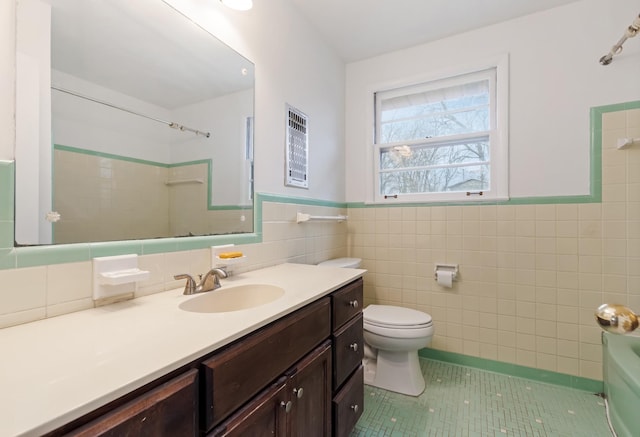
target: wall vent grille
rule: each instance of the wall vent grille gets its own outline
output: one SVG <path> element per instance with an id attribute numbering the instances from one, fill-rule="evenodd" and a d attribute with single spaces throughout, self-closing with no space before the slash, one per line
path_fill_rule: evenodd
<path id="1" fill-rule="evenodd" d="M 287 104 L 286 109 L 287 113 L 286 148 L 286 185 L 301 188 L 308 188 L 308 118 L 304 113 Z"/>

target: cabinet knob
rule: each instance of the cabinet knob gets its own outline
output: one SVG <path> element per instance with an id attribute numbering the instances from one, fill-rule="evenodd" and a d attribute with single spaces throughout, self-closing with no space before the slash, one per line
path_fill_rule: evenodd
<path id="1" fill-rule="evenodd" d="M 354 300 L 349 302 L 349 305 L 354 308 L 358 308 L 359 305 L 358 300 Z"/>
<path id="2" fill-rule="evenodd" d="M 349 347 L 355 352 L 359 351 L 358 350 L 358 344 L 356 343 L 351 343 Z"/>
<path id="3" fill-rule="evenodd" d="M 293 392 L 297 397 L 298 398 L 302 398 L 303 394 L 303 388 L 301 387 L 299 388 L 295 388 L 294 387 Z"/>
<path id="4" fill-rule="evenodd" d="M 292 407 L 292 402 L 290 401 L 287 402 L 281 401 L 280 405 L 284 408 L 286 413 L 288 413 L 291 411 Z"/>
<path id="5" fill-rule="evenodd" d="M 351 408 L 354 412 L 355 413 L 357 413 L 359 409 L 359 407 L 356 403 L 355 405 L 352 405 Z"/>

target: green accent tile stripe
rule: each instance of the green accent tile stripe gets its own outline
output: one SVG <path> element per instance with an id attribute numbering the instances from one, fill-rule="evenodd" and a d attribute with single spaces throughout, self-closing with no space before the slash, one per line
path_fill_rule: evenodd
<path id="1" fill-rule="evenodd" d="M 14 202 L 15 184 L 14 161 L 0 161 L 0 221 L 14 221 Z M 0 247 L 7 247 L 1 245 L 0 243 Z M 1 233 L 0 238 L 2 238 Z"/>
<path id="2" fill-rule="evenodd" d="M 15 167 L 13 161 L 0 161 L 0 267 L 2 269 L 15 267 L 15 256 L 11 251 L 14 245 L 14 204 L 15 182 Z"/>
<path id="3" fill-rule="evenodd" d="M 424 358 L 471 367 L 546 383 L 597 393 L 603 392 L 603 381 L 596 380 L 539 369 L 498 361 L 428 348 L 424 348 L 419 351 L 419 356 Z"/>
<path id="4" fill-rule="evenodd" d="M 17 268 L 15 252 L 13 249 L 0 249 L 0 269 L 12 269 Z"/>
<path id="5" fill-rule="evenodd" d="M 170 165 L 164 163 L 120 155 L 90 150 L 58 144 L 54 144 L 54 150 L 57 150 L 80 154 L 123 161 L 139 164 L 154 166 L 165 168 L 169 168 Z"/>
<path id="6" fill-rule="evenodd" d="M 260 195 L 262 201 L 277 203 L 294 204 L 306 205 L 313 206 L 322 206 L 338 208 L 347 208 L 349 204 L 342 202 L 338 202 L 315 199 L 307 198 L 294 197 L 270 194 L 264 194 L 264 193 Z"/>
<path id="7" fill-rule="evenodd" d="M 44 265 L 57 264 L 86 261 L 91 259 L 90 244 L 65 244 L 63 245 L 52 245 L 24 247 L 16 248 L 14 251 L 16 258 L 16 267 L 20 268 L 40 266 Z"/>

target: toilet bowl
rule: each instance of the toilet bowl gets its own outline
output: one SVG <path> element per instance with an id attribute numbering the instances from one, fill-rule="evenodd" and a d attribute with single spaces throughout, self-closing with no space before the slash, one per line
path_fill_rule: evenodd
<path id="1" fill-rule="evenodd" d="M 434 330 L 431 316 L 424 312 L 402 307 L 383 305 L 369 305 L 363 310 L 364 324 L 365 356 L 363 361 L 365 368 L 365 384 L 408 395 L 417 396 L 425 390 L 425 382 L 420 367 L 418 356 L 418 350 L 430 344 Z"/>

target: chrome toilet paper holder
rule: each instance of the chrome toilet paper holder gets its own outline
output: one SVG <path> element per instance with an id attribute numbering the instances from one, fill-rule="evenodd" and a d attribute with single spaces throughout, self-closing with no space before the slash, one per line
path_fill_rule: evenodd
<path id="1" fill-rule="evenodd" d="M 440 271 L 444 271 L 451 272 L 452 274 L 452 280 L 456 282 L 459 271 L 459 266 L 460 265 L 456 264 L 436 263 L 434 270 L 434 278 L 437 282 L 438 276 L 438 272 Z"/>

